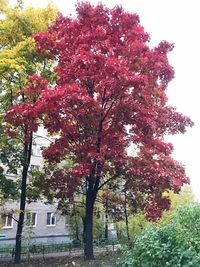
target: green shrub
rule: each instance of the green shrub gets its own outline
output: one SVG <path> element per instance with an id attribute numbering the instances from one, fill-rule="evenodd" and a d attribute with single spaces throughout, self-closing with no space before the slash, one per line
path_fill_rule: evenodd
<path id="1" fill-rule="evenodd" d="M 162 227 L 152 226 L 143 231 L 143 233 L 137 236 L 134 241 L 133 248 L 129 250 L 124 250 L 124 256 L 122 262 L 120 262 L 119 266 L 124 267 L 163 267 L 167 266 L 172 267 L 199 267 L 200 265 L 200 205 L 196 204 L 179 207 L 169 222 Z"/>

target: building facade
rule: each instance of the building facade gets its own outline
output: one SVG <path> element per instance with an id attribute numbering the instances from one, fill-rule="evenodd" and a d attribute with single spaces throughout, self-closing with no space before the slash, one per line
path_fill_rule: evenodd
<path id="1" fill-rule="evenodd" d="M 22 242 L 25 243 L 52 243 L 71 242 L 69 227 L 66 223 L 65 218 L 58 213 L 55 206 L 51 205 L 47 205 L 39 201 L 37 203 L 33 202 L 26 205 L 25 220 Z M 17 212 L 19 208 L 17 203 L 7 203 L 5 207 L 7 211 L 8 216 L 3 216 L 0 233 L 0 245 L 5 244 L 12 244 L 15 242 L 15 238 L 17 229 L 17 222 L 18 214 Z"/>

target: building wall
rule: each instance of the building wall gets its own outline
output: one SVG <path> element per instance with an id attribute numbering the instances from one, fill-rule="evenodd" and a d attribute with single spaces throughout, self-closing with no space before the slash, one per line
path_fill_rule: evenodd
<path id="1" fill-rule="evenodd" d="M 70 242 L 70 237 L 69 226 L 65 223 L 65 218 L 58 213 L 55 206 L 51 205 L 46 205 L 42 202 L 33 203 L 27 204 L 26 209 L 26 213 L 25 217 L 26 218 L 28 213 L 32 212 L 36 213 L 36 225 L 34 226 L 27 225 L 28 223 L 26 219 L 25 220 L 25 224 L 23 234 L 23 242 L 51 243 Z M 1 232 L 0 245 L 3 244 L 14 243 L 17 228 L 17 224 L 13 219 L 12 227 L 5 228 L 4 225 L 0 231 Z M 13 211 L 13 215 L 16 220 L 18 217 L 18 212 L 19 208 L 17 203 L 9 203 L 3 208 L 9 211 Z M 47 212 L 55 213 L 56 221 L 55 225 L 47 225 Z"/>

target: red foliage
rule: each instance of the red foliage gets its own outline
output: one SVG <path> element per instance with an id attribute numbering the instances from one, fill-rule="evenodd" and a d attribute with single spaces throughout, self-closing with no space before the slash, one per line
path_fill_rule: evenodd
<path id="1" fill-rule="evenodd" d="M 165 197 L 161 198 L 156 198 L 152 199 L 146 203 L 145 207 L 144 208 L 147 218 L 152 221 L 156 221 L 157 219 L 161 217 L 163 209 L 164 210 L 168 210 L 170 207 L 170 199 L 166 198 L 168 197 Z"/>
<path id="2" fill-rule="evenodd" d="M 16 130 L 19 127 L 25 131 L 25 135 L 24 137 L 28 142 L 31 132 L 36 132 L 38 128 L 38 126 L 37 119 L 39 115 L 38 113 L 38 109 L 36 109 L 35 103 L 38 99 L 42 91 L 47 89 L 47 81 L 37 75 L 31 75 L 33 76 L 29 76 L 26 87 L 18 93 L 16 101 L 18 103 L 15 105 L 11 106 L 5 115 L 5 121 L 9 123 L 11 128 L 13 127 L 15 130 L 10 129 L 7 134 L 12 137 L 17 137 Z"/>
<path id="3" fill-rule="evenodd" d="M 94 7 L 89 2 L 77 4 L 77 18 L 64 17 L 60 14 L 55 23 L 47 32 L 34 34 L 38 51 L 45 54 L 49 57 L 58 60 L 55 69 L 57 76 L 57 85 L 49 87 L 37 77 L 32 77 L 33 86 L 25 89 L 26 93 L 33 95 L 39 92 L 40 98 L 33 104 L 24 104 L 12 108 L 7 117 L 13 112 L 18 113 L 15 122 L 19 124 L 34 118 L 36 114 L 44 119 L 44 127 L 48 129 L 49 133 L 58 133 L 60 137 L 43 153 L 50 162 L 60 162 L 68 155 L 73 161 L 76 167 L 65 175 L 61 174 L 54 174 L 56 183 L 55 187 L 60 188 L 66 183 L 65 192 L 69 190 L 74 191 L 79 184 L 82 178 L 88 181 L 94 190 L 101 187 L 107 177 L 118 177 L 122 174 L 127 180 L 127 185 L 129 190 L 144 192 L 148 195 L 145 209 L 152 218 L 160 216 L 160 211 L 168 207 L 168 202 L 162 198 L 162 192 L 168 189 L 179 191 L 182 184 L 188 182 L 183 167 L 171 158 L 172 145 L 164 143 L 163 138 L 165 134 L 184 133 L 187 126 L 192 126 L 191 120 L 176 111 L 173 107 L 167 106 L 167 98 L 165 90 L 169 82 L 174 76 L 173 68 L 168 63 L 167 53 L 173 49 L 173 45 L 165 41 L 161 42 L 158 46 L 152 49 L 148 45 L 149 35 L 145 32 L 139 21 L 138 15 L 125 12 L 121 7 L 109 9 L 101 4 Z M 136 145 L 137 157 L 133 158 L 127 156 L 127 148 L 132 142 Z M 30 128 L 34 129 L 35 124 L 30 123 Z M 81 172 L 77 170 L 77 166 L 81 167 Z M 128 125 L 130 130 L 126 131 Z"/>

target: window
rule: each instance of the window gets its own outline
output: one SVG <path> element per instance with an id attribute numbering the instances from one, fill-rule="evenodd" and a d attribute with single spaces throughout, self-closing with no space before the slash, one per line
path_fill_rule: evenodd
<path id="1" fill-rule="evenodd" d="M 56 224 L 56 218 L 54 213 L 50 212 L 48 212 L 47 215 L 47 225 L 50 226 L 55 226 Z"/>
<path id="2" fill-rule="evenodd" d="M 34 212 L 28 212 L 26 216 L 26 222 L 28 226 L 35 227 L 36 225 L 36 220 L 37 214 Z"/>
<path id="3" fill-rule="evenodd" d="M 42 156 L 42 150 L 40 146 L 35 144 L 32 146 L 32 154 L 35 156 Z"/>
<path id="4" fill-rule="evenodd" d="M 12 219 L 13 214 L 11 213 L 10 213 L 7 215 L 2 216 L 2 220 L 3 228 L 13 228 L 13 217 Z"/>

